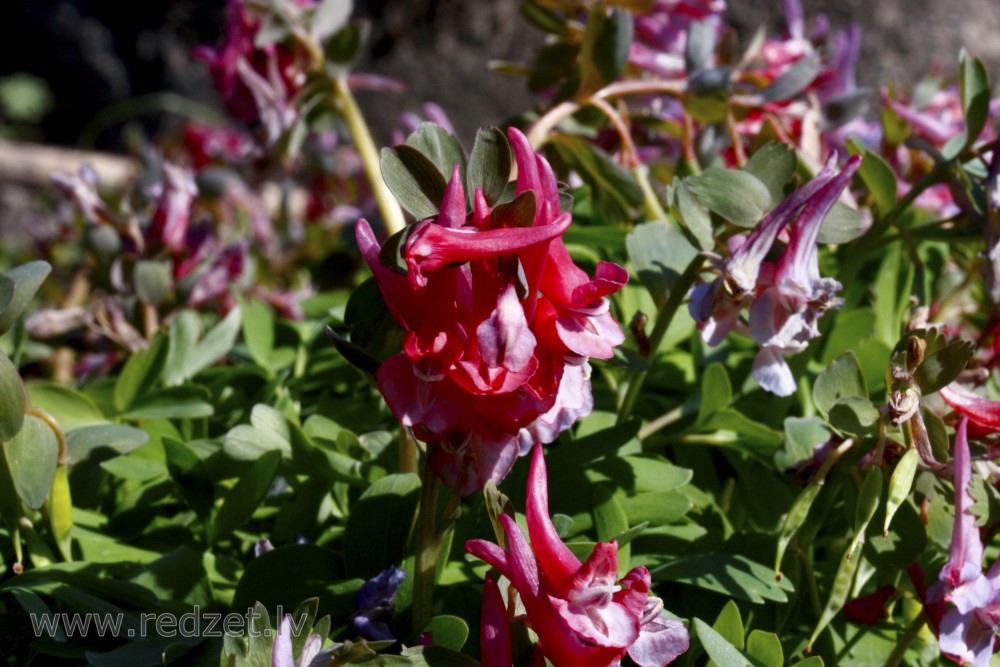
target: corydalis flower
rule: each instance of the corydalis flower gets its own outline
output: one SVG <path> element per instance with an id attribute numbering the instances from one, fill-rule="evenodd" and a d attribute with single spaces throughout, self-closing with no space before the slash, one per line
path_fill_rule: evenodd
<path id="1" fill-rule="evenodd" d="M 817 321 L 827 309 L 839 307 L 841 301 L 835 296 L 841 287 L 839 282 L 819 275 L 817 239 L 822 222 L 858 168 L 861 158 L 854 155 L 839 174 L 832 173 L 835 156 L 813 180 L 799 188 L 765 216 L 747 238 L 735 247 L 727 260 L 716 259 L 718 275 L 712 283 L 700 283 L 691 288 L 689 309 L 708 345 L 718 345 L 730 331 L 750 334 L 762 346 L 754 364 L 753 375 L 763 389 L 779 395 L 790 395 L 794 390 L 795 384 L 783 355 L 801 352 L 818 334 Z M 776 263 L 764 261 L 781 233 L 791 223 L 788 245 Z M 742 318 L 743 310 L 749 308 L 749 328 Z"/>
<path id="2" fill-rule="evenodd" d="M 626 653 L 641 667 L 654 667 L 668 664 L 687 650 L 689 643 L 688 631 L 680 622 L 662 617 L 663 603 L 659 598 L 650 596 L 650 574 L 645 567 L 634 567 L 623 579 L 617 581 L 617 542 L 599 543 L 585 563 L 581 563 L 558 536 L 549 516 L 546 470 L 541 446 L 535 446 L 528 481 L 526 515 L 530 544 L 514 520 L 505 514 L 500 517 L 507 539 L 507 549 L 484 540 L 469 540 L 465 550 L 490 564 L 510 580 L 525 608 L 528 623 L 538 636 L 541 653 L 556 666 L 576 664 L 597 667 L 618 664 Z M 495 608 L 486 619 L 493 624 L 499 626 L 498 614 Z"/>
<path id="3" fill-rule="evenodd" d="M 294 654 L 293 627 L 293 621 L 291 615 L 286 614 L 279 625 L 272 651 L 271 667 L 322 667 L 330 663 L 334 651 L 342 645 L 336 644 L 324 650 L 323 645 L 323 637 L 317 633 L 310 634 L 302 646 L 297 659 Z"/>
<path id="4" fill-rule="evenodd" d="M 968 488 L 972 478 L 971 460 L 967 435 L 967 418 L 963 417 L 956 429 L 954 471 L 955 503 L 955 520 L 949 558 L 939 575 L 939 582 L 928 591 L 927 595 L 930 602 L 943 600 L 954 605 L 940 618 L 939 643 L 942 653 L 962 665 L 970 664 L 976 667 L 988 667 L 992 658 L 997 630 L 1000 625 L 1000 559 L 984 574 L 982 568 L 984 549 L 975 518 L 971 511 L 973 500 Z"/>
<path id="5" fill-rule="evenodd" d="M 354 629 L 363 637 L 370 640 L 389 640 L 394 638 L 387 624 L 394 614 L 393 599 L 406 577 L 404 570 L 392 566 L 364 583 L 356 597 L 357 611 L 353 618 Z"/>
<path id="6" fill-rule="evenodd" d="M 378 385 L 395 416 L 430 445 L 430 465 L 437 475 L 466 495 L 483 486 L 488 479 L 500 482 L 520 455 L 537 440 L 550 441 L 592 409 L 588 357 L 609 358 L 624 336 L 611 314 L 607 297 L 627 282 L 627 272 L 615 264 L 600 262 L 593 279 L 574 264 L 560 237 L 572 221 L 568 213 L 560 213 L 557 183 L 549 163 L 532 151 L 524 135 L 513 129 L 509 132 L 518 168 L 516 193 L 535 205 L 532 225 L 518 226 L 501 209 L 491 210 L 481 191 L 474 192 L 471 216 L 466 209 L 466 195 L 457 166 L 447 186 L 438 216 L 412 225 L 400 251 L 408 272 L 405 277 L 379 264 L 379 247 L 367 222 L 360 220 L 356 231 L 359 248 L 375 275 L 389 311 L 405 332 L 402 352 L 385 360 L 378 371 Z"/>

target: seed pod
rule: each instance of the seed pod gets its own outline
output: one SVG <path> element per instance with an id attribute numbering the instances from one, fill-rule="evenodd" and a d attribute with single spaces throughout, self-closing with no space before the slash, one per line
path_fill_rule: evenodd
<path id="1" fill-rule="evenodd" d="M 916 449 L 910 448 L 898 462 L 890 480 L 883 533 L 884 537 L 888 535 L 890 524 L 895 513 L 910 494 L 920 456 Z"/>
<path id="2" fill-rule="evenodd" d="M 829 599 L 817 625 L 809 640 L 806 652 L 808 654 L 817 637 L 843 607 L 849 595 L 860 558 L 850 558 L 850 550 L 841 560 L 837 573 L 834 580 Z"/>
<path id="3" fill-rule="evenodd" d="M 847 553 L 847 558 L 852 559 L 857 546 L 863 541 L 864 534 L 870 521 L 877 509 L 882 491 L 883 482 L 882 469 L 874 464 L 869 470 L 862 484 L 858 497 L 855 514 L 854 529 L 855 534 Z"/>
<path id="4" fill-rule="evenodd" d="M 814 482 L 807 485 L 796 498 L 785 517 L 778 543 L 775 564 L 775 575 L 777 580 L 781 578 L 781 566 L 785 552 L 789 543 L 804 523 L 816 497 L 823 486 Z"/>

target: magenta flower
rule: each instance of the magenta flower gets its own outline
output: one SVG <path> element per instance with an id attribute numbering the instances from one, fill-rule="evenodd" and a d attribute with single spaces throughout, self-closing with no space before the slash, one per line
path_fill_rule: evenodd
<path id="1" fill-rule="evenodd" d="M 939 582 L 928 591 L 929 601 L 942 600 L 953 605 L 941 619 L 939 631 L 939 644 L 942 653 L 960 664 L 988 667 L 992 657 L 997 631 L 1000 626 L 1000 559 L 984 575 L 982 566 L 984 548 L 975 518 L 971 511 L 973 501 L 968 488 L 972 476 L 971 461 L 967 436 L 967 418 L 963 417 L 956 429 L 954 463 L 955 517 L 949 558 L 939 575 Z"/>
<path id="2" fill-rule="evenodd" d="M 518 167 L 517 193 L 533 191 L 536 207 L 533 226 L 515 226 L 494 217 L 480 191 L 475 194 L 472 214 L 466 211 L 466 196 L 457 166 L 449 182 L 437 217 L 413 225 L 400 252 L 408 271 L 406 277 L 379 264 L 379 247 L 367 222 L 359 221 L 356 231 L 359 248 L 375 275 L 389 311 L 406 332 L 402 352 L 385 360 L 378 371 L 378 385 L 395 416 L 430 445 L 430 465 L 443 480 L 467 495 L 491 479 L 500 482 L 518 457 L 538 440 L 549 442 L 592 409 L 588 357 L 609 358 L 624 336 L 611 314 L 607 297 L 627 282 L 627 272 L 616 265 L 601 262 L 593 279 L 573 263 L 560 237 L 571 222 L 569 213 L 560 214 L 556 180 L 548 163 L 533 152 L 521 132 L 510 130 Z"/>
<path id="3" fill-rule="evenodd" d="M 971 422 L 976 435 L 984 435 L 1000 431 L 1000 403 L 977 395 L 967 390 L 956 382 L 951 383 L 940 389 L 938 393 L 947 405 Z"/>
<path id="4" fill-rule="evenodd" d="M 481 613 L 480 644 L 482 667 L 510 667 L 513 663 L 510 626 L 506 608 L 500 591 L 491 572 L 487 573 L 485 578 L 483 598 Z"/>
<path id="5" fill-rule="evenodd" d="M 685 55 L 688 31 L 692 23 L 706 20 L 714 22 L 721 32 L 722 17 L 726 9 L 726 0 L 656 0 L 646 13 L 636 16 L 634 20 L 635 37 L 630 49 L 629 62 L 656 75 L 668 78 L 681 78 L 685 76 Z"/>
<path id="6" fill-rule="evenodd" d="M 510 580 L 525 608 L 528 623 L 539 638 L 539 649 L 550 662 L 556 665 L 574 664 L 601 667 L 617 664 L 626 653 L 641 667 L 665 666 L 687 650 L 689 643 L 688 631 L 680 622 L 662 617 L 663 602 L 650 594 L 650 574 L 644 567 L 635 567 L 622 579 L 617 582 L 617 542 L 599 543 L 585 563 L 581 563 L 560 539 L 549 517 L 546 470 L 541 446 L 535 446 L 528 481 L 526 517 L 531 544 L 511 516 L 500 516 L 507 538 L 507 549 L 482 539 L 467 541 L 465 550 L 490 564 Z M 491 615 L 491 623 L 500 623 Z"/>
<path id="7" fill-rule="evenodd" d="M 310 634 L 302 646 L 297 659 L 294 654 L 293 625 L 291 615 L 286 614 L 281 620 L 276 634 L 272 652 L 271 667 L 319 667 L 329 664 L 333 657 L 333 652 L 343 645 L 338 643 L 323 650 L 323 637 L 316 633 Z"/>
<path id="8" fill-rule="evenodd" d="M 157 242 L 175 254 L 181 252 L 185 247 L 192 206 L 194 199 L 198 192 L 192 171 L 165 161 L 162 164 L 164 177 L 156 207 L 151 223 L 146 232 L 146 242 Z"/>

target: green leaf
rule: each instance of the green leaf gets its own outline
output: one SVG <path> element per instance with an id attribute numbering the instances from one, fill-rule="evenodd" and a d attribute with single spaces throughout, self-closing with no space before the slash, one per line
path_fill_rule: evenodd
<path id="1" fill-rule="evenodd" d="M 821 62 L 818 52 L 813 51 L 797 61 L 765 89 L 760 96 L 763 102 L 774 102 L 789 99 L 799 94 L 810 84 L 815 80 L 821 69 Z"/>
<path id="2" fill-rule="evenodd" d="M 330 36 L 343 28 L 350 17 L 353 3 L 343 0 L 323 0 L 315 7 L 310 24 L 311 33 L 317 37 L 320 42 L 324 41 Z"/>
<path id="3" fill-rule="evenodd" d="M 67 450 L 70 464 L 78 464 L 86 462 L 95 462 L 130 452 L 146 444 L 150 438 L 144 430 L 126 425 L 106 423 L 78 428 L 66 433 Z"/>
<path id="4" fill-rule="evenodd" d="M 276 451 L 286 458 L 290 458 L 292 454 L 291 435 L 290 427 L 284 416 L 272 407 L 262 404 L 257 404 L 251 409 L 251 425 L 242 424 L 236 426 L 227 433 L 224 439 L 224 451 L 231 457 L 237 460 L 253 461 L 268 451 Z"/>
<path id="5" fill-rule="evenodd" d="M 387 186 L 403 208 L 419 220 L 436 216 L 443 197 L 447 182 L 433 162 L 412 146 L 402 145 L 394 148 L 383 148 L 381 152 L 380 167 L 383 178 Z"/>
<path id="6" fill-rule="evenodd" d="M 839 431 L 848 435 L 859 436 L 869 434 L 876 430 L 879 418 L 879 412 L 868 398 L 857 396 L 845 396 L 837 399 L 829 411 L 829 420 L 831 425 Z"/>
<path id="7" fill-rule="evenodd" d="M 768 142 L 753 153 L 742 169 L 753 175 L 764 184 L 770 194 L 770 202 L 778 202 L 783 199 L 784 187 L 794 173 L 797 165 L 797 157 L 794 149 L 789 145 L 777 142 Z"/>
<path id="8" fill-rule="evenodd" d="M 930 395 L 955 380 L 975 353 L 977 347 L 972 342 L 963 340 L 954 340 L 938 350 L 926 356 L 913 375 L 923 395 Z"/>
<path id="9" fill-rule="evenodd" d="M 512 159 L 509 141 L 503 131 L 495 127 L 478 129 L 470 158 L 466 175 L 466 185 L 467 193 L 471 201 L 477 188 L 481 189 L 488 205 L 493 206 L 499 199 L 511 175 Z"/>
<path id="10" fill-rule="evenodd" d="M 125 419 L 187 419 L 212 416 L 214 412 L 209 393 L 206 389 L 200 386 L 188 384 L 164 388 L 153 394 L 145 395 L 133 403 L 130 409 L 121 416 Z"/>
<path id="11" fill-rule="evenodd" d="M 27 309 L 33 297 L 51 270 L 51 266 L 45 261 L 34 261 L 14 268 L 6 273 L 6 277 L 14 281 L 13 293 L 7 300 L 6 307 L 0 313 L 0 334 L 4 333 L 9 330 Z"/>
<path id="12" fill-rule="evenodd" d="M 616 162 L 606 153 L 581 137 L 559 134 L 552 137 L 551 142 L 562 157 L 576 167 L 580 176 L 591 187 L 595 197 L 610 197 L 621 210 L 626 211 L 641 205 L 644 197 L 641 187 L 630 172 Z"/>
<path id="13" fill-rule="evenodd" d="M 365 579 L 371 578 L 391 565 L 399 565 L 406 551 L 406 543 L 419 499 L 420 479 L 414 473 L 388 475 L 380 479 L 365 491 L 354 505 L 346 525 L 344 536 L 344 560 L 347 574 Z"/>
<path id="14" fill-rule="evenodd" d="M 756 667 L 782 667 L 784 663 L 784 655 L 780 639 L 776 634 L 753 629 L 747 640 L 746 652 Z"/>
<path id="15" fill-rule="evenodd" d="M 336 552 L 311 544 L 296 544 L 285 546 L 280 546 L 249 561 L 235 591 L 232 609 L 247 609 L 259 601 L 272 612 L 280 605 L 285 609 L 294 609 L 303 600 L 310 597 L 319 597 L 317 616 L 328 614 L 335 618 L 343 618 L 357 611 L 356 594 L 365 580 L 344 578 L 341 559 Z"/>
<path id="16" fill-rule="evenodd" d="M 446 647 L 435 646 L 417 646 L 404 649 L 399 657 L 390 655 L 379 655 L 371 662 L 379 667 L 399 667 L 403 665 L 411 665 L 415 667 L 478 667 L 479 663 L 469 656 Z"/>
<path id="17" fill-rule="evenodd" d="M 592 503 L 592 509 L 598 540 L 602 542 L 608 542 L 615 539 L 620 535 L 628 531 L 629 525 L 627 515 L 612 493 L 604 486 L 598 485 L 594 491 Z M 618 575 L 623 576 L 630 568 L 630 545 L 619 546 Z"/>
<path id="18" fill-rule="evenodd" d="M 751 667 L 749 663 L 739 650 L 699 618 L 693 618 L 693 624 L 699 639 L 706 652 L 715 664 L 727 667 Z"/>
<path id="19" fill-rule="evenodd" d="M 836 401 L 842 397 L 853 396 L 868 398 L 868 393 L 865 380 L 859 363 L 853 351 L 848 350 L 817 377 L 813 387 L 813 400 L 819 412 L 826 416 Z"/>
<path id="20" fill-rule="evenodd" d="M 730 404 L 733 396 L 731 383 L 724 365 L 718 362 L 709 365 L 704 371 L 702 377 L 701 392 L 696 423 L 706 423 L 710 417 Z"/>
<path id="21" fill-rule="evenodd" d="M 960 134 L 951 138 L 942 149 L 942 153 L 947 160 L 955 157 L 964 149 L 972 146 L 979 137 L 989 117 L 990 105 L 990 86 L 988 73 L 984 64 L 980 59 L 971 57 L 963 47 L 959 57 L 959 77 L 960 91 L 965 127 Z"/>
<path id="22" fill-rule="evenodd" d="M 423 122 L 417 130 L 406 138 L 406 145 L 418 151 L 433 163 L 446 183 L 450 179 L 456 163 L 460 168 L 460 181 L 464 183 L 466 167 L 466 160 L 464 151 L 457 138 L 438 125 L 428 122 Z"/>
<path id="23" fill-rule="evenodd" d="M 281 457 L 278 452 L 267 452 L 249 466 L 248 470 L 241 474 L 237 482 L 224 497 L 222 505 L 209 524 L 208 531 L 209 541 L 214 543 L 228 536 L 248 520 L 266 496 L 276 473 Z"/>
<path id="24" fill-rule="evenodd" d="M 668 564 L 651 569 L 654 580 L 678 582 L 721 593 L 762 605 L 767 600 L 778 602 L 788 602 L 788 593 L 795 590 L 787 577 L 777 581 L 772 568 L 766 567 L 741 555 L 713 553 L 707 553 L 678 559 Z"/>
<path id="25" fill-rule="evenodd" d="M 823 659 L 819 656 L 811 656 L 795 663 L 792 667 L 825 667 Z"/>
<path id="26" fill-rule="evenodd" d="M 162 336 L 157 336 L 151 343 L 148 349 L 136 352 L 129 358 L 115 384 L 113 397 L 114 407 L 120 412 L 126 412 L 135 403 L 137 398 L 146 394 L 153 389 L 164 368 L 168 350 L 166 339 Z"/>
<path id="27" fill-rule="evenodd" d="M 651 528 L 676 522 L 688 513 L 693 507 L 693 503 L 690 497 L 683 492 L 673 491 L 661 491 L 657 492 L 647 492 L 619 498 L 618 503 L 626 516 L 628 525 L 635 526 L 646 522 Z"/>
<path id="28" fill-rule="evenodd" d="M 659 220 L 635 226 L 626 238 L 626 244 L 631 262 L 640 279 L 658 306 L 662 305 L 667 298 L 671 289 L 690 263 L 697 255 L 698 249 L 691 245 L 684 233 L 678 228 Z"/>
<path id="29" fill-rule="evenodd" d="M 843 244 L 859 238 L 868 231 L 869 225 L 859 211 L 845 204 L 841 201 L 836 201 L 824 220 L 817 237 L 818 244 Z"/>
<path id="30" fill-rule="evenodd" d="M 59 455 L 59 444 L 54 431 L 44 420 L 29 414 L 24 420 L 23 427 L 16 436 L 1 446 L 18 495 L 31 509 L 39 509 L 46 500 L 56 471 Z"/>
<path id="31" fill-rule="evenodd" d="M 456 616 L 446 615 L 441 615 L 433 617 L 428 624 L 424 627 L 423 632 L 428 633 L 433 637 L 433 645 L 455 651 L 461 651 L 469 637 L 469 626 L 464 620 Z"/>
<path id="32" fill-rule="evenodd" d="M 15 280 L 5 275 L 0 274 L 0 317 L 8 306 L 13 298 L 15 291 Z"/>
<path id="33" fill-rule="evenodd" d="M 758 223 L 771 206 L 772 200 L 767 186 L 751 173 L 740 170 L 711 167 L 700 174 L 686 179 L 689 188 L 704 206 L 736 225 L 742 227 L 752 227 Z"/>
<path id="34" fill-rule="evenodd" d="M 136 295 L 140 302 L 157 307 L 164 302 L 169 295 L 174 282 L 170 264 L 162 261 L 143 260 L 136 262 L 133 278 Z"/>
<path id="35" fill-rule="evenodd" d="M 687 179 L 683 179 L 674 189 L 674 199 L 671 209 L 671 214 L 685 226 L 698 243 L 701 250 L 710 250 L 714 248 L 715 242 L 713 227 L 710 212 L 701 205 L 692 193 L 687 183 Z"/>
<path id="36" fill-rule="evenodd" d="M 604 82 L 609 83 L 617 79 L 627 62 L 633 37 L 633 20 L 631 15 L 626 11 L 618 7 L 614 7 L 603 23 L 594 43 L 593 52 L 593 63 Z"/>
<path id="37" fill-rule="evenodd" d="M 8 441 L 12 438 L 21 430 L 25 417 L 27 395 L 18 371 L 6 354 L 0 351 L 0 441 Z"/>
<path id="38" fill-rule="evenodd" d="M 199 372 L 213 365 L 227 355 L 232 349 L 240 330 L 242 308 L 235 307 L 201 338 L 202 325 L 200 316 L 193 311 L 185 310 L 179 312 L 171 325 L 170 331 L 168 356 L 163 373 L 163 379 L 166 385 L 175 385 L 191 379 Z"/>
<path id="39" fill-rule="evenodd" d="M 880 219 L 893 211 L 897 203 L 897 190 L 898 186 L 896 174 L 884 159 L 878 154 L 870 151 L 855 139 L 851 138 L 847 142 L 847 148 L 851 155 L 863 154 L 863 160 L 859 168 L 858 173 L 864 184 L 874 198 Z"/>
<path id="40" fill-rule="evenodd" d="M 729 600 L 722 609 L 712 627 L 721 637 L 738 649 L 744 649 L 744 637 L 745 631 L 738 605 L 733 600 Z"/>
<path id="41" fill-rule="evenodd" d="M 72 559 L 71 538 L 73 526 L 73 511 L 68 466 L 58 466 L 52 482 L 49 494 L 48 505 L 49 522 L 53 536 L 63 558 L 68 561 Z"/>
<path id="42" fill-rule="evenodd" d="M 526 190 L 515 197 L 513 200 L 496 205 L 491 212 L 490 217 L 495 228 L 520 227 L 530 227 L 534 225 L 537 209 L 535 195 L 533 190 Z"/>
<path id="43" fill-rule="evenodd" d="M 275 334 L 274 327 L 275 322 L 273 313 L 268 305 L 257 299 L 247 299 L 243 304 L 242 328 L 245 343 L 251 356 L 258 365 L 267 368 L 273 351 Z"/>

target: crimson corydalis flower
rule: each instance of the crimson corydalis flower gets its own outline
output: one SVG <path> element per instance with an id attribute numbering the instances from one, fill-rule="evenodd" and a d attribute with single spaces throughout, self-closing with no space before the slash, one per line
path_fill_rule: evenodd
<path id="1" fill-rule="evenodd" d="M 471 214 L 466 207 L 466 192 L 457 166 L 449 182 L 437 217 L 416 223 L 408 231 L 400 253 L 406 267 L 405 277 L 379 263 L 380 248 L 367 222 L 359 221 L 356 232 L 359 248 L 373 271 L 389 311 L 405 332 L 402 351 L 382 362 L 377 375 L 380 390 L 395 416 L 429 446 L 431 468 L 447 483 L 467 495 L 490 479 L 500 482 L 518 457 L 537 441 L 549 442 L 592 409 L 589 357 L 609 358 L 624 338 L 606 299 L 628 281 L 625 269 L 602 261 L 593 278 L 574 264 L 560 237 L 572 221 L 569 213 L 560 213 L 557 183 L 549 163 L 532 151 L 525 137 L 514 128 L 509 132 L 518 167 L 517 194 L 532 193 L 535 206 L 533 224 L 519 227 L 490 209 L 481 191 L 474 192 Z"/>
<path id="2" fill-rule="evenodd" d="M 505 514 L 500 517 L 506 536 L 507 549 L 485 540 L 469 540 L 465 550 L 493 566 L 511 582 L 525 609 L 527 623 L 539 638 L 538 650 L 554 665 L 584 665 L 590 667 L 616 666 L 626 653 L 641 667 L 658 667 L 668 664 L 689 648 L 688 630 L 679 622 L 662 616 L 663 601 L 650 595 L 650 574 L 645 567 L 634 567 L 622 580 L 617 580 L 618 542 L 598 543 L 588 560 L 582 563 L 559 538 L 549 516 L 547 475 L 541 446 L 535 446 L 528 481 L 526 516 L 530 543 L 514 520 Z M 494 629 L 489 633 L 493 642 L 502 642 L 505 622 L 494 600 L 484 618 Z M 488 582 L 487 595 L 492 594 Z"/>

